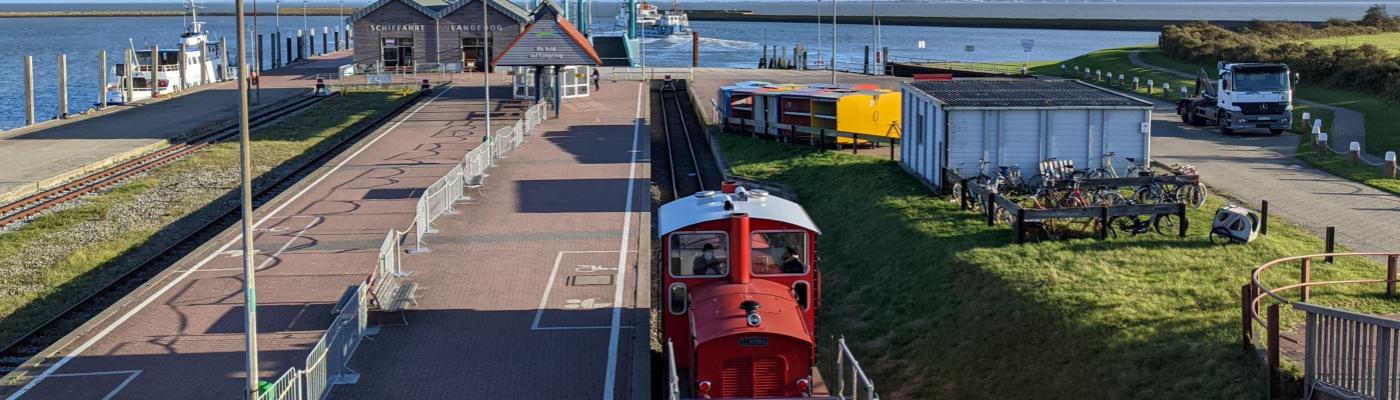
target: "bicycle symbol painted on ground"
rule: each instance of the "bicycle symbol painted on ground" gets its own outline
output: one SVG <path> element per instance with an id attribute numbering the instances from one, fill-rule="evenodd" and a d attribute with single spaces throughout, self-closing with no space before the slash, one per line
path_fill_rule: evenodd
<path id="1" fill-rule="evenodd" d="M 612 303 L 601 303 L 596 301 L 599 299 L 593 298 L 587 299 L 568 299 L 563 307 L 565 309 L 583 309 L 587 310 L 610 307 Z"/>
<path id="2" fill-rule="evenodd" d="M 615 271 L 618 269 L 614 267 L 606 267 L 595 265 L 578 265 L 575 269 L 576 272 L 583 273 L 587 273 L 607 271 Z"/>

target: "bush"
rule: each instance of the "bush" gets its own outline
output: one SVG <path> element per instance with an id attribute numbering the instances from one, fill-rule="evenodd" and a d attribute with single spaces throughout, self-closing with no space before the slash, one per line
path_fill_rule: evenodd
<path id="1" fill-rule="evenodd" d="M 1235 31 L 1205 22 L 1194 22 L 1179 26 L 1173 25 L 1165 27 L 1159 39 L 1159 46 L 1164 53 L 1174 58 L 1200 63 L 1210 64 L 1218 60 L 1229 60 L 1235 62 L 1267 62 L 1286 63 L 1307 82 L 1333 88 L 1371 93 L 1390 99 L 1400 98 L 1400 57 L 1375 45 L 1367 44 L 1353 48 L 1337 46 L 1317 46 L 1296 40 L 1336 36 L 1361 35 L 1400 31 L 1400 17 L 1390 16 L 1384 5 L 1376 5 L 1371 7 L 1360 21 L 1333 19 L 1318 27 L 1292 22 L 1255 21 L 1248 26 Z"/>

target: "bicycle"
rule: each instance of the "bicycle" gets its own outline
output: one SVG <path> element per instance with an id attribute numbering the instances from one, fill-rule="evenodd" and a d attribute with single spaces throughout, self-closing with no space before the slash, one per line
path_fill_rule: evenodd
<path id="1" fill-rule="evenodd" d="M 1122 231 L 1135 235 L 1146 233 L 1152 231 L 1161 234 L 1168 234 L 1178 227 L 1180 217 L 1175 214 L 1154 214 L 1149 217 L 1142 215 L 1120 216 L 1110 219 L 1109 224 L 1109 232 L 1111 236 L 1116 236 L 1115 228 Z M 1136 204 L 1135 202 L 1129 201 L 1129 205 Z"/>
<path id="2" fill-rule="evenodd" d="M 1089 171 L 1086 176 L 1090 179 L 1095 179 L 1118 178 L 1120 177 L 1112 161 L 1117 152 L 1109 152 L 1103 155 L 1103 167 Z M 1135 158 L 1125 158 L 1129 164 L 1126 173 L 1126 177 L 1151 176 L 1150 168 L 1142 164 L 1139 164 Z"/>

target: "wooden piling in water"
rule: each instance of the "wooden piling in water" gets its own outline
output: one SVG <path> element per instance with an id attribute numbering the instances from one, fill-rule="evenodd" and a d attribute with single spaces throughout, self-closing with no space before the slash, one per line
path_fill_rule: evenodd
<path id="1" fill-rule="evenodd" d="M 182 40 L 179 47 L 178 68 L 179 83 L 172 87 L 178 92 L 182 92 L 185 88 L 187 80 L 188 68 L 187 69 L 188 64 L 185 59 L 185 55 L 188 49 L 186 44 Z"/>
<path id="2" fill-rule="evenodd" d="M 36 123 L 35 102 L 34 90 L 33 67 L 32 56 L 26 55 L 24 58 L 24 89 L 25 95 L 26 125 L 32 125 Z"/>
<path id="3" fill-rule="evenodd" d="M 201 39 L 199 46 L 199 64 L 200 78 L 199 82 L 201 85 L 205 85 L 209 84 L 211 78 L 209 73 L 206 73 L 205 66 L 208 59 L 207 52 L 208 54 L 208 44 L 206 39 Z"/>
<path id="4" fill-rule="evenodd" d="M 125 96 L 122 101 L 125 103 L 130 103 L 134 98 L 134 82 L 133 71 L 134 49 L 127 48 L 124 52 L 125 63 L 124 66 L 124 74 L 121 78 L 123 79 L 123 88 Z"/>
<path id="5" fill-rule="evenodd" d="M 147 84 L 151 91 L 151 98 L 155 98 L 159 92 L 158 73 L 160 64 L 159 49 L 159 45 L 153 45 L 151 48 L 151 58 L 150 73 Z"/>
<path id="6" fill-rule="evenodd" d="M 57 66 L 58 68 L 58 103 L 57 118 L 65 120 L 68 116 L 68 106 L 67 61 L 66 54 L 59 54 Z"/>

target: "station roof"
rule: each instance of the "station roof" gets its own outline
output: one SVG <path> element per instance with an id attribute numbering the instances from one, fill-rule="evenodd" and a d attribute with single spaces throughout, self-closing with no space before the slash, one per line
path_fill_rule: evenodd
<path id="1" fill-rule="evenodd" d="M 534 13 L 534 21 L 525 27 L 520 34 L 503 50 L 501 55 L 493 61 L 492 66 L 560 66 L 599 65 L 603 63 L 596 51 L 582 33 L 558 13 L 559 8 L 549 0 L 544 0 Z"/>
<path id="2" fill-rule="evenodd" d="M 474 4 L 476 0 L 378 0 L 355 12 L 348 18 L 347 22 L 352 23 L 370 14 L 389 3 L 402 3 L 427 16 L 434 19 L 440 19 L 469 4 Z M 489 6 L 519 22 L 527 22 L 529 13 L 523 8 L 507 0 L 487 0 Z"/>
<path id="3" fill-rule="evenodd" d="M 904 86 L 932 97 L 934 101 L 950 108 L 1152 108 L 1152 103 L 1075 80 L 955 80 L 951 81 L 925 81 L 905 82 Z"/>

